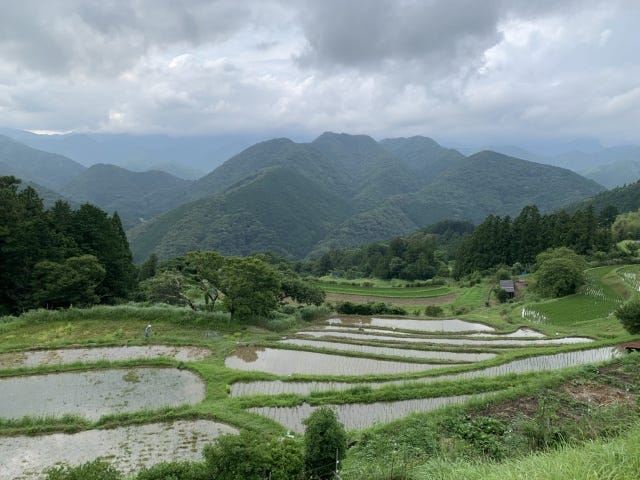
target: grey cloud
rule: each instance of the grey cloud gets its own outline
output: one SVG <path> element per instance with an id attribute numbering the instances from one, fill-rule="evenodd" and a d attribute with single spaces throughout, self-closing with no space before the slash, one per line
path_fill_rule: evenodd
<path id="1" fill-rule="evenodd" d="M 300 65 L 324 68 L 332 66 L 366 69 L 376 69 L 390 62 L 428 62 L 424 68 L 440 70 L 438 63 L 461 65 L 475 58 L 500 40 L 498 25 L 500 21 L 511 16 L 520 16 L 532 18 L 575 9 L 577 4 L 584 9 L 597 0 L 535 0 L 400 0 L 327 0 L 319 2 L 310 0 L 301 12 L 301 19 L 308 46 L 297 58 Z"/>
<path id="2" fill-rule="evenodd" d="M 173 45 L 198 45 L 202 43 L 220 41 L 244 26 L 244 22 L 251 16 L 250 3 L 227 1 L 186 0 L 179 2 L 164 0 L 152 0 L 88 2 L 81 0 L 42 1 L 36 0 L 26 0 L 19 2 L 3 2 L 0 23 L 0 61 L 16 63 L 20 68 L 51 74 L 65 74 L 73 70 L 85 74 L 107 74 L 114 75 L 130 67 L 151 49 L 167 47 Z"/>

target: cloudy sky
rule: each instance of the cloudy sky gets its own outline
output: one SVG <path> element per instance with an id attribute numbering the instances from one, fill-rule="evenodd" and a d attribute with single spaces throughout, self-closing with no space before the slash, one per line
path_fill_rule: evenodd
<path id="1" fill-rule="evenodd" d="M 370 134 L 377 138 L 421 134 L 436 138 L 474 142 L 514 141 L 518 139 L 595 137 L 607 144 L 640 142 L 640 0 L 101 0 L 0 0 L 0 126 L 43 131 L 86 131 L 183 134 L 257 133 L 312 137 L 326 130 Z"/>

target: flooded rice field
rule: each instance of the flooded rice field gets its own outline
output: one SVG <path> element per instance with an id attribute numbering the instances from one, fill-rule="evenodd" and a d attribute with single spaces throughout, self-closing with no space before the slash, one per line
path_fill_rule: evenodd
<path id="1" fill-rule="evenodd" d="M 386 328 L 428 332 L 459 332 L 482 331 L 496 331 L 493 327 L 480 323 L 469 322 L 456 319 L 430 320 L 377 318 L 359 317 L 351 317 L 347 318 L 334 318 L 327 321 L 334 326 L 335 324 L 369 327 L 379 327 Z"/>
<path id="2" fill-rule="evenodd" d="M 301 331 L 296 335 L 318 338 L 345 338 L 364 341 L 399 342 L 405 343 L 430 344 L 476 347 L 493 347 L 532 346 L 563 345 L 590 342 L 594 340 L 584 337 L 540 338 L 525 339 L 527 338 L 513 338 L 505 339 L 496 335 L 490 338 L 454 338 L 432 337 L 399 337 L 391 335 L 385 335 L 369 334 L 361 332 L 331 331 Z"/>
<path id="3" fill-rule="evenodd" d="M 509 362 L 501 365 L 455 374 L 449 374 L 413 379 L 409 382 L 416 382 L 425 383 L 429 382 L 490 377 L 511 374 L 518 374 L 552 370 L 600 362 L 610 360 L 620 355 L 620 351 L 614 347 L 605 347 L 595 349 L 536 356 Z M 407 379 L 390 381 L 367 383 L 332 382 L 294 382 L 272 381 L 240 382 L 231 385 L 231 396 L 238 396 L 261 394 L 275 395 L 288 393 L 306 395 L 316 391 L 337 390 L 346 390 L 357 386 L 368 385 L 375 389 L 389 385 L 408 383 Z"/>
<path id="4" fill-rule="evenodd" d="M 397 336 L 406 336 L 411 334 L 406 332 L 396 331 L 397 330 L 391 331 L 382 329 L 368 328 L 360 328 L 356 326 L 347 326 L 331 325 L 329 326 L 325 326 L 324 330 L 340 331 L 351 332 L 360 332 L 365 331 L 368 333 L 376 333 L 387 334 L 391 333 Z"/>
<path id="5" fill-rule="evenodd" d="M 340 351 L 347 351 L 368 354 L 421 359 L 462 362 L 476 362 L 494 358 L 496 355 L 492 353 L 468 353 L 433 350 L 413 350 L 402 348 L 381 347 L 355 344 L 330 342 L 299 339 L 287 339 L 280 342 L 281 343 L 306 347 L 323 348 Z"/>
<path id="6" fill-rule="evenodd" d="M 229 368 L 248 371 L 259 371 L 282 375 L 304 374 L 309 375 L 358 375 L 381 374 L 396 374 L 417 372 L 437 368 L 441 368 L 454 365 L 414 363 L 370 359 L 303 351 L 255 347 L 239 347 L 234 355 L 227 357 L 224 364 Z"/>
<path id="7" fill-rule="evenodd" d="M 0 368 L 31 367 L 81 362 L 86 363 L 102 361 L 122 361 L 134 359 L 150 359 L 164 357 L 186 362 L 190 361 L 201 360 L 209 356 L 211 352 L 208 348 L 191 346 L 181 347 L 161 345 L 149 345 L 145 346 L 132 346 L 110 347 L 80 348 L 45 350 L 40 350 L 6 353 L 0 354 Z"/>
<path id="8" fill-rule="evenodd" d="M 329 405 L 335 412 L 346 430 L 367 428 L 379 423 L 385 423 L 405 417 L 416 412 L 427 412 L 448 405 L 461 403 L 474 398 L 481 398 L 487 394 L 479 394 L 448 397 L 443 397 L 363 404 L 351 404 Z M 283 425 L 291 431 L 303 433 L 304 429 L 302 421 L 318 408 L 305 404 L 294 407 L 259 407 L 249 409 L 250 411 L 267 417 Z"/>
<path id="9" fill-rule="evenodd" d="M 192 372 L 170 368 L 131 368 L 127 369 L 112 369 L 0 378 L 0 417 L 14 419 L 23 417 L 60 416 L 67 414 L 74 414 L 94 421 L 107 414 L 152 409 L 198 403 L 205 398 L 205 386 L 201 379 Z"/>
<path id="10" fill-rule="evenodd" d="M 144 467 L 166 461 L 196 461 L 202 459 L 202 448 L 220 435 L 228 433 L 237 433 L 237 430 L 226 425 L 206 420 L 199 420 L 129 426 L 105 430 L 92 430 L 71 434 L 53 434 L 38 436 L 22 436 L 0 437 L 0 479 L 41 479 L 46 477 L 40 472 L 58 463 L 64 463 L 75 466 L 88 462 L 100 457 L 108 461 L 117 469 L 126 475 L 132 474 Z"/>
<path id="11" fill-rule="evenodd" d="M 478 333 L 470 334 L 469 337 L 499 338 L 545 338 L 546 336 L 542 333 L 532 329 L 526 328 L 520 328 L 514 332 L 507 334 L 498 334 Z"/>

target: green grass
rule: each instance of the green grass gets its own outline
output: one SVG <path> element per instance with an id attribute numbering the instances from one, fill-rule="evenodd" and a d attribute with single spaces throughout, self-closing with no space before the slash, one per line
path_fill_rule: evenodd
<path id="1" fill-rule="evenodd" d="M 338 294 L 366 296 L 394 298 L 428 298 L 446 295 L 454 292 L 450 287 L 444 286 L 416 287 L 365 287 L 356 285 L 344 284 L 335 284 L 320 283 L 316 284 L 325 292 Z"/>
<path id="2" fill-rule="evenodd" d="M 557 450 L 533 454 L 524 458 L 511 460 L 500 463 L 488 462 L 483 463 L 464 461 L 453 462 L 442 460 L 435 460 L 416 468 L 411 477 L 416 480 L 518 480 L 522 479 L 533 480 L 629 480 L 637 478 L 640 471 L 640 424 L 635 424 L 628 433 L 612 440 L 599 440 L 576 446 L 565 445 Z"/>

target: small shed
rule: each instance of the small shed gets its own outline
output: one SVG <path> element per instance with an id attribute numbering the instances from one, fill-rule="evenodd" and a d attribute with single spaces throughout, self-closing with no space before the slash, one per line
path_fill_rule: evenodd
<path id="1" fill-rule="evenodd" d="M 500 280 L 499 285 L 500 289 L 506 291 L 509 295 L 511 298 L 515 296 L 515 286 L 513 281 L 511 280 Z"/>
<path id="2" fill-rule="evenodd" d="M 628 352 L 640 351 L 640 341 L 631 341 L 633 342 L 628 342 L 621 345 L 621 348 L 625 349 Z"/>

